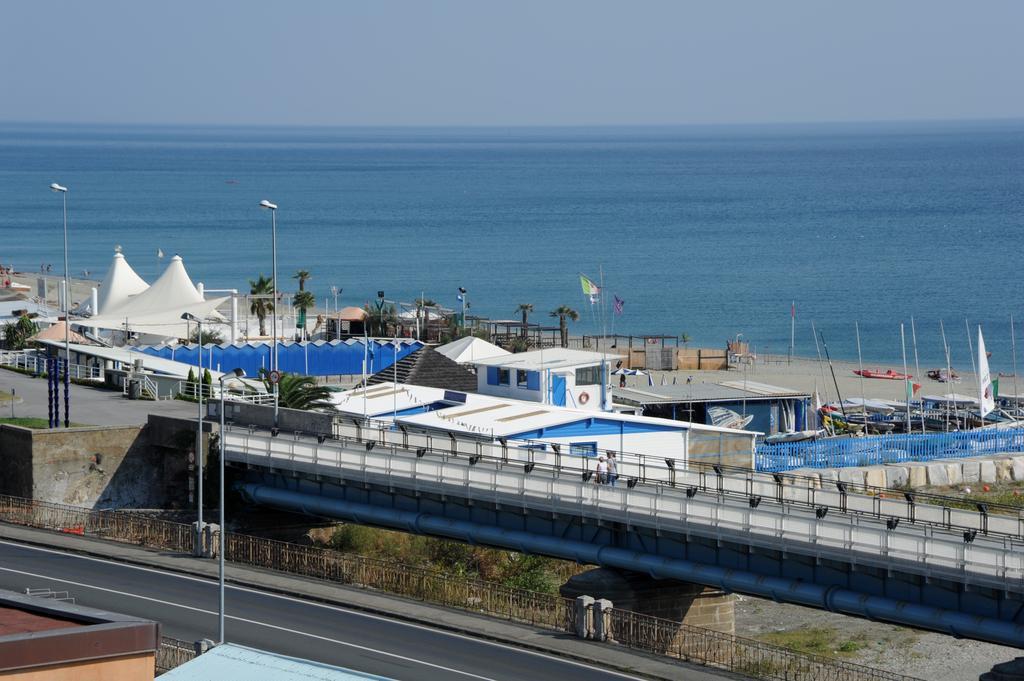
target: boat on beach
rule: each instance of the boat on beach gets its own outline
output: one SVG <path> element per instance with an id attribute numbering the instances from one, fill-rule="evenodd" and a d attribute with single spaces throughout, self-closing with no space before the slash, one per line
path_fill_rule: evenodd
<path id="1" fill-rule="evenodd" d="M 864 378 L 894 380 L 907 380 L 912 378 L 912 375 L 895 371 L 891 369 L 884 370 L 872 369 L 856 369 L 853 373 Z"/>
<path id="2" fill-rule="evenodd" d="M 781 432 L 765 437 L 763 442 L 768 445 L 813 440 L 826 435 L 826 431 L 822 430 L 804 430 L 802 431 Z"/>

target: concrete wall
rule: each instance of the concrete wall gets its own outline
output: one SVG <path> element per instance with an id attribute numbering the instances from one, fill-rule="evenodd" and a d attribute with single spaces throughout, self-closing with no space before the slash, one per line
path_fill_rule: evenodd
<path id="1" fill-rule="evenodd" d="M 278 425 L 282 431 L 299 431 L 311 433 L 332 433 L 333 414 L 280 408 L 279 412 Z M 253 425 L 264 428 L 269 428 L 273 426 L 273 407 L 237 402 L 228 402 L 226 419 L 235 423 Z M 220 401 L 213 401 L 207 403 L 209 417 L 219 419 Z"/>
<path id="2" fill-rule="evenodd" d="M 24 428 L 5 424 L 0 426 L 0 458 L 6 473 L 0 479 L 0 493 L 58 503 L 95 508 L 168 508 L 187 504 L 187 445 L 182 434 L 185 422 L 174 425 L 166 422 L 155 427 L 143 426 L 80 427 L 50 430 Z"/>
<path id="3" fill-rule="evenodd" d="M 1024 454 L 1006 454 L 993 456 L 938 460 L 929 462 L 910 462 L 886 465 L 821 469 L 799 469 L 788 472 L 814 479 L 817 485 L 832 485 L 836 480 L 855 484 L 879 487 L 915 489 L 931 486 L 938 487 L 1016 481 L 1024 481 Z"/>

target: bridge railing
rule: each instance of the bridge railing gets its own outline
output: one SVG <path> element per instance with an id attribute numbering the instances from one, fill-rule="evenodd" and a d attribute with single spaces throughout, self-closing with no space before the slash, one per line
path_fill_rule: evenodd
<path id="1" fill-rule="evenodd" d="M 227 533 L 225 558 L 231 562 L 392 593 L 411 598 L 565 632 L 576 632 L 574 602 L 557 595 L 513 588 L 492 582 L 448 575 L 437 571 L 339 552 L 331 549 L 289 543 L 247 535 Z M 611 612 L 611 635 L 615 640 L 635 648 L 768 681 L 920 681 L 911 677 L 821 656 L 807 654 L 745 638 L 615 608 Z M 0 495 L 0 522 L 93 536 L 106 540 L 191 554 L 194 527 L 123 511 L 102 511 Z M 156 656 L 157 672 L 167 671 L 196 657 L 195 644 L 164 637 Z"/>
<path id="2" fill-rule="evenodd" d="M 717 476 L 705 488 L 662 485 L 594 485 L 586 475 L 548 466 L 440 450 L 433 453 L 365 440 L 272 436 L 268 431 L 229 429 L 225 434 L 228 459 L 253 466 L 331 476 L 353 482 L 384 485 L 416 493 L 459 494 L 470 500 L 584 516 L 591 521 L 623 522 L 631 526 L 700 534 L 720 540 L 741 537 L 744 544 L 776 551 L 781 546 L 799 546 L 802 554 L 819 559 L 846 559 L 887 570 L 897 561 L 925 577 L 943 577 L 967 584 L 1024 590 L 1024 542 L 1007 536 L 986 536 L 977 528 L 969 538 L 926 523 L 894 521 L 890 518 L 851 513 L 833 513 L 800 504 L 772 503 L 770 493 L 738 499 L 721 491 L 725 486 L 726 476 Z M 948 522 L 970 522 L 992 528 L 1016 528 L 1016 518 L 1001 518 L 955 509 L 920 506 L 917 512 L 935 511 Z M 852 496 L 835 491 L 816 490 L 824 495 L 835 495 L 834 505 L 853 506 Z M 908 504 L 889 500 L 880 500 L 905 510 Z"/>
<path id="3" fill-rule="evenodd" d="M 923 492 L 915 492 L 837 481 L 825 485 L 820 478 L 784 472 L 765 473 L 728 465 L 691 462 L 687 467 L 675 466 L 670 468 L 664 458 L 627 452 L 617 452 L 619 474 L 618 485 L 631 489 L 637 485 L 704 493 L 714 493 L 755 503 L 763 501 L 836 511 L 877 520 L 892 519 L 964 533 L 971 538 L 976 534 L 1024 541 L 1024 507 L 992 503 L 978 504 L 956 497 Z M 539 449 L 534 442 L 523 446 L 513 442 L 441 435 L 395 425 L 389 422 L 339 418 L 334 421 L 332 439 L 336 441 L 387 446 L 415 453 L 420 457 L 462 457 L 468 460 L 517 464 L 586 480 L 595 480 L 596 458 L 572 455 L 563 447 L 547 443 L 547 449 Z M 291 433 L 283 437 L 301 438 L 302 433 Z"/>
<path id="4" fill-rule="evenodd" d="M 802 468 L 834 468 L 910 462 L 921 462 L 942 459 L 1024 452 L 1024 429 L 986 429 L 944 433 L 889 434 L 851 438 L 835 438 L 757 446 L 755 455 L 756 469 L 760 471 L 773 472 Z"/>

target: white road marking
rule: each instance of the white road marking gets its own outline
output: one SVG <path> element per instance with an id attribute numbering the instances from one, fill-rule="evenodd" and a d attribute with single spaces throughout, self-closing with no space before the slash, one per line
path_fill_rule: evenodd
<path id="1" fill-rule="evenodd" d="M 587 669 L 595 669 L 592 665 L 544 653 L 445 630 L 338 606 L 237 585 L 227 584 L 225 588 L 257 594 L 262 596 L 291 601 L 324 609 L 333 610 L 352 615 L 431 632 L 437 634 L 472 641 L 476 643 L 509 650 Z M 0 539 L 0 545 L 10 545 L 15 547 L 66 556 L 70 555 L 77 559 L 87 560 L 190 581 L 200 582 L 212 586 L 216 585 L 216 580 L 188 575 L 106 559 L 82 555 L 76 553 L 23 544 Z M 632 680 L 641 681 L 642 678 L 608 669 L 601 669 L 602 673 Z M 143 599 L 148 597 L 126 594 Z M 177 605 L 183 609 L 190 606 Z"/>
<path id="2" fill-rule="evenodd" d="M 496 681 L 495 679 L 401 655 L 378 649 L 326 637 L 311 633 L 236 616 L 226 615 L 226 619 L 233 620 L 320 640 L 425 666 L 452 673 L 485 681 Z M 218 612 L 145 596 L 51 576 L 43 575 L 26 571 L 0 567 L 0 571 L 13 573 L 115 594 L 126 597 L 139 599 L 163 605 L 216 616 Z"/>

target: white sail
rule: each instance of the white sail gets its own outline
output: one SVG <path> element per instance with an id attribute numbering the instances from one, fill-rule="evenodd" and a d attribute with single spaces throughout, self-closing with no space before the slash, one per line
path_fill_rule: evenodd
<path id="1" fill-rule="evenodd" d="M 993 387 L 988 363 L 987 354 L 980 325 L 978 326 L 978 341 L 977 345 L 978 359 L 979 401 L 980 411 L 980 415 L 984 417 L 995 409 L 995 401 L 993 393 Z"/>

